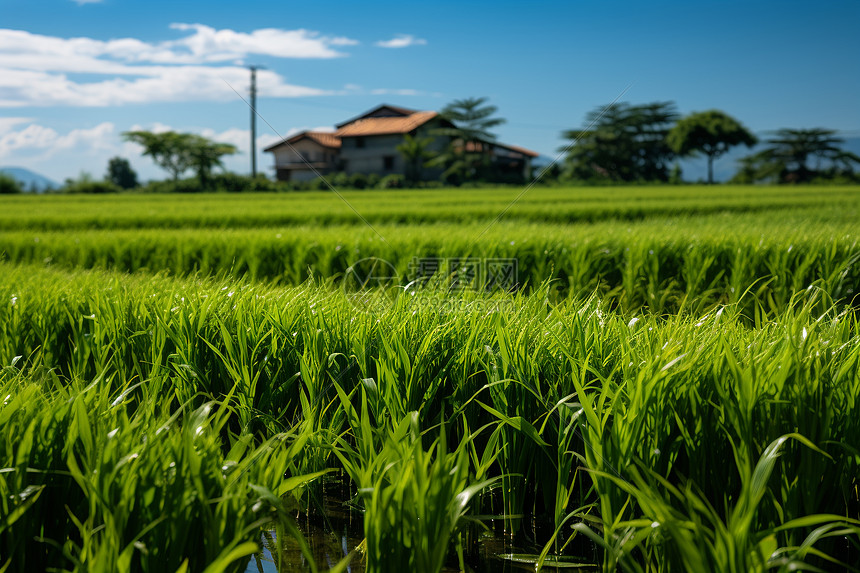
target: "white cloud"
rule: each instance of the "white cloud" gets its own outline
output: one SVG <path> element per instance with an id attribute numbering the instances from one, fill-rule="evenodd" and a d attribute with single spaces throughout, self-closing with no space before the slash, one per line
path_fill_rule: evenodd
<path id="1" fill-rule="evenodd" d="M 403 48 L 418 45 L 426 45 L 427 43 L 426 39 L 417 38 L 412 35 L 406 34 L 397 34 L 395 37 L 389 40 L 382 41 L 378 41 L 374 44 L 379 47 L 388 48 Z"/>
<path id="2" fill-rule="evenodd" d="M 349 46 L 358 45 L 360 42 L 356 40 L 345 37 L 333 37 L 328 39 L 329 45 L 340 46 Z"/>
<path id="3" fill-rule="evenodd" d="M 243 64 L 249 56 L 324 59 L 347 55 L 334 48 L 356 45 L 357 41 L 346 37 L 328 36 L 309 30 L 260 29 L 247 33 L 226 29 L 217 29 L 201 24 L 175 23 L 170 27 L 185 34 L 182 38 L 156 43 L 133 38 L 121 38 L 104 41 L 85 37 L 65 38 L 35 34 L 22 30 L 0 29 L 0 108 L 36 106 L 65 106 L 98 107 L 181 101 L 230 101 L 245 92 L 249 74 Z M 344 90 L 328 90 L 293 84 L 274 71 L 259 69 L 257 76 L 259 92 L 267 97 L 297 97 L 353 93 L 363 91 L 357 84 L 347 84 Z M 376 45 L 392 48 L 426 44 L 425 40 L 402 34 Z M 376 95 L 422 95 L 420 91 L 409 89 L 376 89 L 368 93 Z M 88 74 L 85 80 L 76 74 Z"/>
<path id="4" fill-rule="evenodd" d="M 238 173 L 250 172 L 250 130 L 241 128 L 232 128 L 221 131 L 206 128 L 176 127 L 159 123 L 142 125 L 136 124 L 124 129 L 118 129 L 113 123 L 105 122 L 92 127 L 80 128 L 61 133 L 52 128 L 29 121 L 20 121 L 17 129 L 8 122 L 4 132 L 0 130 L 0 166 L 21 166 L 42 174 L 59 182 L 85 171 L 98 178 L 104 174 L 108 160 L 116 155 L 129 159 L 141 180 L 164 179 L 167 175 L 147 157 L 142 157 L 142 148 L 137 144 L 124 141 L 121 136 L 122 131 L 148 130 L 156 132 L 175 131 L 196 133 L 213 140 L 233 144 L 238 148 L 238 154 L 224 158 L 225 168 Z M 261 150 L 281 139 L 277 134 L 263 133 L 257 135 L 258 169 L 262 172 L 271 174 L 272 158 Z M 330 125 L 311 128 L 316 131 L 334 130 Z M 300 130 L 295 129 L 283 134 L 287 137 Z"/>
<path id="5" fill-rule="evenodd" d="M 305 30 L 260 29 L 246 34 L 227 29 L 219 30 L 199 24 L 173 24 L 173 28 L 189 34 L 181 39 L 153 44 L 132 37 L 104 41 L 87 38 L 63 38 L 34 34 L 20 30 L 0 29 L 0 107 L 65 105 L 74 106 L 103 106 L 170 101 L 230 100 L 236 97 L 228 83 L 243 93 L 247 80 L 247 70 L 241 66 L 245 58 L 254 55 L 284 58 L 333 58 L 345 55 L 331 47 L 354 45 L 356 41 L 348 38 L 324 36 L 317 32 Z M 333 92 L 288 83 L 281 75 L 269 70 L 259 70 L 258 88 L 269 97 L 296 97 L 328 94 Z M 104 75 L 108 78 L 83 81 L 68 74 Z"/>
<path id="6" fill-rule="evenodd" d="M 237 67 L 176 66 L 162 66 L 152 75 L 133 78 L 118 77 L 94 82 L 76 82 L 65 74 L 16 70 L 0 70 L 0 107 L 46 106 L 61 105 L 91 107 L 182 101 L 231 101 L 237 98 L 236 93 L 244 94 L 248 78 L 247 69 Z M 286 83 L 279 74 L 261 69 L 258 73 L 258 89 L 268 97 L 295 97 L 330 94 L 328 91 Z"/>
<path id="7" fill-rule="evenodd" d="M 175 23 L 170 28 L 189 34 L 180 39 L 156 43 L 150 43 L 134 38 L 121 38 L 104 41 L 85 37 L 65 38 L 35 34 L 22 30 L 0 29 L 0 65 L 10 68 L 76 72 L 111 73 L 136 73 L 137 68 L 126 68 L 123 64 L 141 63 L 160 64 L 197 64 L 234 61 L 252 55 L 270 56 L 279 58 L 322 59 L 342 57 L 348 54 L 335 50 L 330 46 L 349 46 L 359 43 L 349 38 L 324 36 L 318 32 L 303 29 L 287 30 L 268 28 L 245 33 L 227 29 L 218 30 L 202 24 Z"/>
<path id="8" fill-rule="evenodd" d="M 183 31 L 193 31 L 192 35 L 177 41 L 164 43 L 159 47 L 162 51 L 162 57 L 166 56 L 165 49 L 171 54 L 167 58 L 177 58 L 182 61 L 201 62 L 227 61 L 253 54 L 287 58 L 334 58 L 346 55 L 330 47 L 356 45 L 358 41 L 347 38 L 322 36 L 317 32 L 303 29 L 293 30 L 284 30 L 272 28 L 254 30 L 251 34 L 238 32 L 228 29 L 219 30 L 200 24 L 175 23 L 171 28 Z"/>
<path id="9" fill-rule="evenodd" d="M 41 163 L 52 159 L 58 154 L 70 151 L 74 154 L 91 155 L 95 153 L 110 151 L 116 147 L 115 125 L 110 122 L 104 122 L 91 128 L 81 128 L 72 130 L 62 135 L 52 128 L 32 123 L 19 130 L 8 130 L 0 136 L 0 163 L 9 165 Z"/>
<path id="10" fill-rule="evenodd" d="M 10 131 L 17 125 L 24 123 L 29 123 L 33 121 L 33 118 L 23 117 L 0 117 L 0 136 Z"/>
<path id="11" fill-rule="evenodd" d="M 130 127 L 127 131 L 150 131 L 154 133 L 164 133 L 169 131 L 173 131 L 173 128 L 169 125 L 158 122 L 145 126 L 140 124 L 135 124 Z"/>

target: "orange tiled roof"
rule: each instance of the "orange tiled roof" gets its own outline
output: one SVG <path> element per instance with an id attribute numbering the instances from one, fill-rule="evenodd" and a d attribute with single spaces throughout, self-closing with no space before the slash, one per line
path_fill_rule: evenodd
<path id="1" fill-rule="evenodd" d="M 344 137 L 378 135 L 407 133 L 417 128 L 439 115 L 435 111 L 420 111 L 404 117 L 376 117 L 361 119 L 343 126 L 333 134 L 338 137 Z"/>
<path id="2" fill-rule="evenodd" d="M 332 132 L 318 132 L 310 131 L 305 133 L 306 136 L 311 139 L 326 147 L 337 148 L 341 147 L 341 139 Z"/>
<path id="3" fill-rule="evenodd" d="M 341 148 L 341 139 L 331 132 L 308 131 L 304 131 L 282 140 L 264 149 L 264 151 L 270 151 L 286 143 L 293 144 L 304 138 L 308 138 L 325 147 L 334 148 Z"/>
<path id="4" fill-rule="evenodd" d="M 368 118 L 372 116 L 377 117 L 389 117 L 385 115 L 374 115 L 383 110 L 389 110 L 393 112 L 395 116 L 407 116 L 415 113 L 419 110 L 415 110 L 398 106 L 394 106 L 389 104 L 382 104 L 374 108 L 350 119 L 340 123 L 335 126 L 338 129 L 361 119 Z"/>

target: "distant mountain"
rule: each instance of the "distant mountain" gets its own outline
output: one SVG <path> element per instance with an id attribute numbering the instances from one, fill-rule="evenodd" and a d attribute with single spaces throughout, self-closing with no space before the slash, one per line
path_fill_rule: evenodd
<path id="1" fill-rule="evenodd" d="M 29 191 L 35 186 L 36 192 L 42 192 L 48 189 L 58 187 L 58 184 L 52 180 L 44 176 L 25 168 L 17 167 L 0 167 L 1 171 L 13 177 L 17 180 L 22 183 L 25 191 Z"/>

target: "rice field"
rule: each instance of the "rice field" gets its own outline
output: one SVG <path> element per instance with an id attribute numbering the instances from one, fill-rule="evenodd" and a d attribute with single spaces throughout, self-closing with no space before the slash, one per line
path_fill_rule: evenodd
<path id="1" fill-rule="evenodd" d="M 575 569 L 607 572 L 857 570 L 860 564 L 860 343 L 857 308 L 860 188 L 647 187 L 622 189 L 538 189 L 487 231 L 512 189 L 348 194 L 347 198 L 376 229 L 338 217 L 344 204 L 317 194 L 171 197 L 21 197 L 0 203 L 0 537 L 0 571 L 490 571 Z M 462 278 L 441 273 L 426 281 L 413 275 L 415 259 L 516 259 L 518 279 L 508 288 L 457 288 Z M 389 260 L 398 277 L 392 284 L 356 291 L 344 287 L 356 260 Z"/>
<path id="2" fill-rule="evenodd" d="M 632 221 L 661 216 L 764 212 L 776 210 L 814 210 L 827 205 L 831 211 L 850 211 L 841 216 L 843 221 L 850 221 L 849 214 L 857 212 L 859 186 L 793 187 L 739 186 L 687 186 L 590 187 L 535 187 L 524 193 L 521 187 L 508 187 L 340 192 L 341 201 L 329 192 L 184 194 L 121 194 L 108 199 L 94 195 L 12 196 L 3 198 L 0 226 L 2 230 L 138 229 L 201 228 L 224 229 L 301 226 L 364 225 L 366 221 L 374 225 L 393 224 L 471 223 L 492 220 L 504 211 L 504 220 L 545 223 L 585 223 L 606 220 Z"/>
<path id="3" fill-rule="evenodd" d="M 764 301 L 768 309 L 783 310 L 794 293 L 818 284 L 835 300 L 850 301 L 860 292 L 860 267 L 854 264 L 860 256 L 855 211 L 822 209 L 810 212 L 781 212 L 776 223 L 754 214 L 658 217 L 639 222 L 608 221 L 576 225 L 501 222 L 489 227 L 484 223 L 362 227 L 348 226 L 241 229 L 142 229 L 55 231 L 0 231 L 0 260 L 65 268 L 95 268 L 133 272 L 165 272 L 175 275 L 236 276 L 280 286 L 298 286 L 309 280 L 339 283 L 354 262 L 375 256 L 387 262 L 404 285 L 422 277 L 416 261 L 434 259 L 440 262 L 439 277 L 446 272 L 444 261 L 464 259 L 516 261 L 516 275 L 511 287 L 528 292 L 549 279 L 555 297 L 584 297 L 595 292 L 622 310 L 633 311 L 644 307 L 658 313 L 675 313 L 690 306 L 699 311 L 717 304 L 742 303 L 749 312 L 755 300 Z"/>

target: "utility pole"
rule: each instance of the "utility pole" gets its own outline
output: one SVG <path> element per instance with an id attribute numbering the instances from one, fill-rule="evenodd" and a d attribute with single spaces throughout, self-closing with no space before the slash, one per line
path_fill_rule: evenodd
<path id="1" fill-rule="evenodd" d="M 250 125 L 251 137 L 250 145 L 251 153 L 251 176 L 255 178 L 257 174 L 256 155 L 256 71 L 263 66 L 256 66 L 252 65 L 248 67 L 251 73 L 250 80 L 250 97 L 251 127 Z"/>

